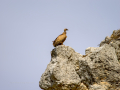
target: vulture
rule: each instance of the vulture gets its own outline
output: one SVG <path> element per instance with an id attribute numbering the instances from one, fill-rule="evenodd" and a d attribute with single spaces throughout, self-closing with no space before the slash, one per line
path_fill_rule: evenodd
<path id="1" fill-rule="evenodd" d="M 69 29 L 65 28 L 63 33 L 56 38 L 53 42 L 53 46 L 55 47 L 59 45 L 63 45 L 63 43 L 66 39 L 67 38 L 66 33 L 66 31 Z"/>

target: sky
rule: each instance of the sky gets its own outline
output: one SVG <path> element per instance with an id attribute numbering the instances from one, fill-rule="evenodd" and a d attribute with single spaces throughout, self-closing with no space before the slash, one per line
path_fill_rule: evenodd
<path id="1" fill-rule="evenodd" d="M 54 41 L 56 37 L 62 33 L 63 33 L 64 28 L 68 28 L 69 30 L 67 33 L 67 38 L 65 42 L 64 41 L 64 45 L 72 47 L 75 51 L 83 55 L 85 54 L 85 49 L 89 47 L 98 47 L 98 45 L 106 36 L 110 36 L 114 30 L 120 29 L 120 0 L 0 0 L 0 90 L 41 90 L 39 87 L 39 81 L 40 79 L 51 59 L 51 55 L 50 53 L 54 48 L 52 44 L 52 41 Z"/>

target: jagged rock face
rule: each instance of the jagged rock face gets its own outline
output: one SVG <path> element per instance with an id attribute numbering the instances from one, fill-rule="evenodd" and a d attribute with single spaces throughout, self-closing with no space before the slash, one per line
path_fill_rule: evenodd
<path id="1" fill-rule="evenodd" d="M 58 46 L 51 51 L 51 60 L 47 67 L 45 71 L 42 75 L 40 80 L 39 83 L 40 88 L 44 90 L 120 90 L 120 63 L 117 61 L 120 60 L 120 41 L 113 39 L 115 40 L 108 41 L 109 37 L 106 38 L 107 44 L 106 42 L 102 43 L 100 47 L 94 48 L 95 47 L 90 47 L 86 49 L 86 55 L 82 55 L 74 51 L 71 47 L 63 45 Z"/>
<path id="2" fill-rule="evenodd" d="M 79 62 L 80 69 L 77 72 L 79 75 L 81 79 L 81 83 L 82 82 L 91 90 L 90 88 L 95 88 L 92 90 L 110 90 L 110 88 L 113 88 L 113 89 L 114 90 L 114 88 L 120 88 L 119 85 L 120 87 L 120 65 L 117 58 L 115 51 L 115 49 L 109 45 L 107 44 L 103 45 L 102 47 L 94 48 L 94 51 L 91 51 L 93 50 L 93 46 L 92 49 L 91 48 L 87 49 L 87 54 L 89 50 L 90 53 L 85 57 L 85 61 L 82 60 L 80 61 Z M 108 83 L 106 84 L 108 85 L 104 86 L 99 83 Z M 101 89 L 98 89 L 99 88 Z"/>
<path id="3" fill-rule="evenodd" d="M 67 46 L 62 45 L 58 46 L 54 49 L 52 50 L 51 55 L 52 58 L 50 62 L 47 67 L 47 68 L 43 74 L 39 83 L 40 87 L 45 90 L 79 90 L 80 88 L 80 85 L 81 81 L 78 74 L 76 73 L 76 70 L 80 69 L 79 68 L 79 61 L 80 57 L 82 60 L 82 55 L 79 55 L 81 54 L 75 52 L 72 48 L 71 48 Z M 82 86 L 81 86 L 82 89 L 84 87 Z"/>
<path id="4" fill-rule="evenodd" d="M 106 40 L 101 41 L 100 45 L 99 43 L 100 47 L 104 45 L 104 44 L 108 44 L 115 48 L 115 50 L 119 63 L 120 61 L 120 29 L 118 30 L 114 30 L 111 36 L 110 37 L 108 36 L 104 39 Z"/>

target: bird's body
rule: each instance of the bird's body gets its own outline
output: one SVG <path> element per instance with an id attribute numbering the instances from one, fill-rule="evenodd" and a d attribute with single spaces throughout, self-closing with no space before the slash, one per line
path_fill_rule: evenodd
<path id="1" fill-rule="evenodd" d="M 53 46 L 55 47 L 59 45 L 63 45 L 63 43 L 66 39 L 67 38 L 66 33 L 67 30 L 69 30 L 65 28 L 63 33 L 56 38 L 53 42 Z"/>

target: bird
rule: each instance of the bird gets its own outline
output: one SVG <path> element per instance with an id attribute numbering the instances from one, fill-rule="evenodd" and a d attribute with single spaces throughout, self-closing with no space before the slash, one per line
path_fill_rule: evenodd
<path id="1" fill-rule="evenodd" d="M 53 46 L 55 47 L 59 45 L 63 45 L 63 43 L 66 39 L 67 38 L 66 31 L 69 31 L 67 30 L 69 29 L 65 28 L 63 33 L 56 38 L 53 42 Z"/>

